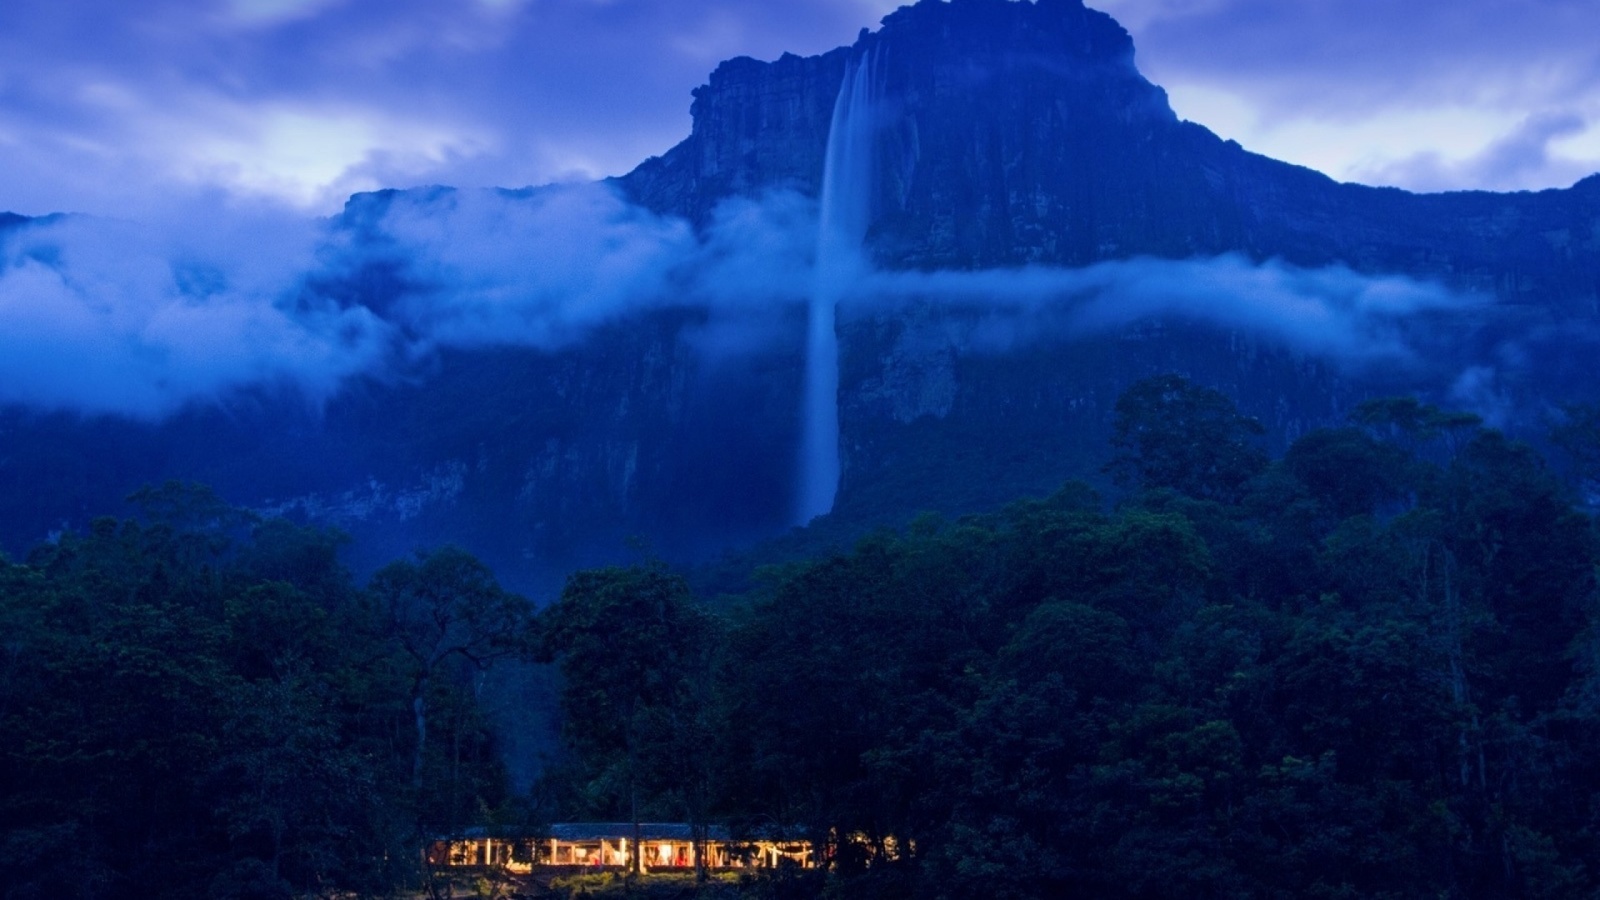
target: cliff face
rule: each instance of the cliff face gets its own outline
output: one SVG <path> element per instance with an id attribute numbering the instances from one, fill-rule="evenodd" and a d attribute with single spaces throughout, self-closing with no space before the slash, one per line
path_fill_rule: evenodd
<path id="1" fill-rule="evenodd" d="M 638 202 L 700 222 L 725 197 L 776 188 L 819 194 L 829 121 L 848 58 L 872 60 L 881 96 L 870 251 L 883 268 L 966 269 L 1042 264 L 1072 266 L 1145 256 L 1179 259 L 1233 253 L 1308 267 L 1342 265 L 1366 274 L 1404 274 L 1498 300 L 1498 307 L 1460 333 L 1480 341 L 1517 315 L 1549 333 L 1592 328 L 1600 306 L 1600 175 L 1565 190 L 1510 194 L 1467 192 L 1426 195 L 1335 182 L 1319 173 L 1251 153 L 1173 115 L 1163 91 L 1138 74 L 1131 38 L 1115 21 L 1072 0 L 925 0 L 890 15 L 847 50 L 765 64 L 746 59 L 725 63 L 695 95 L 693 133 L 683 143 L 618 181 Z M 1065 472 L 1093 474 L 1116 396 L 1133 379 L 1160 371 L 1181 371 L 1226 390 L 1268 425 L 1278 442 L 1338 418 L 1365 395 L 1414 390 L 1451 404 L 1451 381 L 1473 365 L 1465 346 L 1431 372 L 1355 372 L 1246 333 L 1181 323 L 1149 323 L 1098 339 L 1050 340 L 1005 354 L 977 353 L 959 337 L 965 326 L 948 312 L 914 308 L 847 319 L 840 324 L 844 364 L 840 394 L 845 469 L 839 509 L 852 515 L 891 515 L 919 492 L 930 505 L 981 505 L 1047 486 Z M 1510 404 L 1536 407 L 1583 394 L 1579 346 L 1566 344 L 1498 385 Z"/>
<path id="2" fill-rule="evenodd" d="M 1070 0 L 1018 3 L 1001 0 L 925 1 L 888 15 L 877 32 L 864 31 L 855 46 L 804 60 L 790 55 L 768 65 L 744 58 L 723 64 L 695 94 L 692 136 L 620 180 L 625 190 L 645 205 L 701 221 L 710 208 L 728 196 L 781 187 L 818 194 L 830 119 L 848 58 L 871 55 L 884 105 L 878 146 L 875 242 L 883 258 L 910 265 L 1000 264 L 1033 259 L 1095 259 L 1097 219 L 1113 219 L 1125 208 L 1163 212 L 1150 204 L 1167 194 L 1141 177 L 1139 161 L 1104 147 L 1147 146 L 1163 128 L 1177 124 L 1162 91 L 1138 76 L 1130 37 L 1113 19 Z M 1109 175 L 1137 191 L 1109 206 L 1081 190 Z M 1175 251 L 1192 242 L 1174 238 Z"/>
<path id="3" fill-rule="evenodd" d="M 691 136 L 661 157 L 649 159 L 620 181 L 631 198 L 657 211 L 679 215 L 702 225 L 718 202 L 730 197 L 756 194 L 765 190 L 785 188 L 814 196 L 819 193 L 830 119 L 851 50 L 840 48 L 820 57 L 804 58 L 788 54 L 769 64 L 745 57 L 724 62 L 712 73 L 708 84 L 696 90 L 691 110 L 694 126 Z"/>
<path id="4" fill-rule="evenodd" d="M 1177 258 L 1234 251 L 1311 266 L 1342 262 L 1365 272 L 1406 272 L 1512 300 L 1593 311 L 1600 287 L 1600 175 L 1570 189 L 1512 194 L 1469 192 L 1423 195 L 1335 182 L 1319 173 L 1259 156 L 1173 115 L 1162 91 L 1137 73 L 1131 39 L 1112 19 L 1073 0 L 925 0 L 887 16 L 878 32 L 864 33 L 853 47 L 806 59 L 787 56 L 771 64 L 742 59 L 726 63 L 695 93 L 693 134 L 683 143 L 619 180 L 639 202 L 700 221 L 724 197 L 780 187 L 818 193 L 830 114 L 848 55 L 875 57 L 885 105 L 878 145 L 878 187 L 871 243 L 880 262 L 893 267 L 968 268 L 1044 263 L 1072 265 L 1142 255 Z"/>

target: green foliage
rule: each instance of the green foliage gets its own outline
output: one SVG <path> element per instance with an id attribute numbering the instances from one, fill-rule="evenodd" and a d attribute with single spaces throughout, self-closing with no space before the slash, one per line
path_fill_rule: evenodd
<path id="1" fill-rule="evenodd" d="M 169 486 L 146 496 L 144 521 L 100 520 L 0 572 L 0 847 L 10 897 L 282 897 L 385 890 L 404 881 L 422 836 L 506 818 L 515 807 L 479 695 L 485 665 L 521 654 L 559 665 L 563 744 L 539 787 L 550 818 L 669 820 L 810 841 L 827 870 L 730 881 L 585 877 L 559 887 L 574 895 L 925 898 L 1595 897 L 1600 887 L 1600 639 L 1594 526 L 1534 451 L 1465 417 L 1401 398 L 1363 404 L 1348 427 L 1308 433 L 1273 462 L 1254 447 L 1255 427 L 1218 394 L 1166 376 L 1137 384 L 1118 407 L 1118 475 L 1137 490 L 1114 510 L 1083 485 L 954 522 L 928 516 L 855 545 L 724 582 L 754 586 L 708 611 L 679 576 L 656 564 L 575 573 L 556 602 L 536 615 L 467 553 L 450 547 L 387 566 L 361 591 L 338 564 L 339 534 L 235 516 L 192 487 Z"/>
<path id="2" fill-rule="evenodd" d="M 1413 452 L 1423 451 L 1431 444 L 1441 441 L 1452 447 L 1459 443 L 1463 435 L 1470 436 L 1482 423 L 1481 418 L 1471 413 L 1443 410 L 1424 403 L 1413 397 L 1387 397 L 1363 401 L 1350 416 L 1352 423 L 1365 428 L 1380 439 L 1401 444 Z"/>
<path id="3" fill-rule="evenodd" d="M 657 565 L 584 571 L 569 578 L 560 598 L 540 615 L 540 654 L 545 660 L 559 662 L 562 675 L 563 743 L 568 756 L 547 775 L 550 793 L 562 799 L 565 809 L 580 818 L 634 822 L 664 819 L 690 822 L 701 841 L 726 770 L 720 744 L 727 727 L 713 672 L 720 624 L 696 605 L 684 580 Z"/>
<path id="4" fill-rule="evenodd" d="M 1532 451 L 1463 416 L 1401 399 L 1364 405 L 1350 427 L 1308 433 L 1274 463 L 1252 445 L 1256 429 L 1221 396 L 1169 377 L 1138 384 L 1119 406 L 1119 476 L 1141 491 L 1110 513 L 1083 487 L 953 523 L 925 517 L 901 533 L 875 535 L 848 551 L 768 570 L 732 614 L 716 675 L 718 800 L 725 821 L 801 829 L 832 864 L 825 897 L 1591 897 L 1599 887 L 1600 701 L 1593 530 Z"/>
<path id="5" fill-rule="evenodd" d="M 337 559 L 340 535 L 230 511 L 202 488 L 172 485 L 140 493 L 145 521 L 96 520 L 89 530 L 34 549 L 24 564 L 0 566 L 0 731 L 0 853 L 7 897 L 287 897 L 342 890 L 376 895 L 416 877 L 417 813 L 450 782 L 472 781 L 476 793 L 462 802 L 476 811 L 495 799 L 499 765 L 488 745 L 476 758 L 460 757 L 417 787 L 406 777 L 411 759 L 408 654 L 384 612 L 386 593 L 360 590 Z M 471 720 L 471 697 L 459 696 L 454 719 Z"/>
<path id="6" fill-rule="evenodd" d="M 1285 469 L 1336 521 L 1359 515 L 1372 514 L 1407 498 L 1408 459 L 1403 452 L 1354 427 L 1314 431 L 1295 443 L 1286 454 L 1282 462 Z"/>
<path id="7" fill-rule="evenodd" d="M 531 652 L 532 607 L 523 597 L 501 590 L 490 569 L 459 547 L 448 546 L 385 566 L 374 575 L 368 590 L 387 641 L 401 651 L 399 673 L 408 685 L 406 694 L 413 732 L 410 774 L 417 817 L 417 839 L 461 829 L 477 818 L 476 800 L 501 794 L 488 727 L 475 703 L 481 673 L 497 660 Z M 447 747 L 429 737 L 441 719 L 448 725 L 451 742 Z"/>
<path id="8" fill-rule="evenodd" d="M 1267 456 L 1254 442 L 1265 432 L 1260 423 L 1239 413 L 1233 402 L 1220 392 L 1195 385 L 1180 376 L 1171 374 L 1147 378 L 1133 384 L 1117 401 L 1111 442 L 1114 455 L 1106 470 L 1122 485 L 1147 488 L 1166 488 L 1201 499 L 1238 500 L 1245 483 L 1261 471 L 1267 463 Z"/>

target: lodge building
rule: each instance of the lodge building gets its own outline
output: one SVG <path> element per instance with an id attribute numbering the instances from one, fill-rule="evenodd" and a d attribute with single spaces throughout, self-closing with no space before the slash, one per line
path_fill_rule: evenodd
<path id="1" fill-rule="evenodd" d="M 703 848 L 708 869 L 728 870 L 774 868 L 787 864 L 809 869 L 816 865 L 810 845 L 804 841 L 776 838 L 733 840 L 725 828 L 709 826 L 704 843 L 697 847 L 691 826 L 683 823 L 640 823 L 637 827 L 632 823 L 559 823 L 539 835 L 502 833 L 480 828 L 468 830 L 457 837 L 438 839 L 427 848 L 428 863 L 439 868 L 500 868 L 516 874 L 531 874 L 536 868 L 561 867 L 608 869 L 629 868 L 637 851 L 640 871 L 694 870 Z"/>

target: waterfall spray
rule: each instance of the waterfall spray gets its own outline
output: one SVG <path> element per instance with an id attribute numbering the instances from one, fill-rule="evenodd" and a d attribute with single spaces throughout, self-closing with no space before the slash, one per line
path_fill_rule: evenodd
<path id="1" fill-rule="evenodd" d="M 873 172 L 873 135 L 876 119 L 872 57 L 870 52 L 849 63 L 833 112 L 825 158 L 814 281 L 809 308 L 797 516 L 799 525 L 831 511 L 840 479 L 836 307 L 841 296 L 865 268 L 863 242 L 870 222 Z"/>

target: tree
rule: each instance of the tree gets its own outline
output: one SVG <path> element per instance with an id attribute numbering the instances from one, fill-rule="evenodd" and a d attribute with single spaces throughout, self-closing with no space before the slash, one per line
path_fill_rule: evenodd
<path id="1" fill-rule="evenodd" d="M 1349 415 L 1350 421 L 1365 429 L 1377 439 L 1397 444 L 1409 453 L 1420 454 L 1438 444 L 1442 444 L 1447 454 L 1452 454 L 1474 435 L 1482 424 L 1481 417 L 1467 412 L 1443 410 L 1411 396 L 1374 398 L 1363 402 Z"/>
<path id="2" fill-rule="evenodd" d="M 1592 506 L 1600 489 L 1600 404 L 1573 404 L 1563 407 L 1561 419 L 1552 427 L 1550 435 L 1552 442 L 1563 451 L 1569 464 L 1570 474 L 1584 494 L 1583 500 Z"/>
<path id="3" fill-rule="evenodd" d="M 499 590 L 485 567 L 456 550 L 391 565 L 368 591 L 358 591 L 337 556 L 342 535 L 231 511 L 202 487 L 169 485 L 136 495 L 145 520 L 95 519 L 84 534 L 69 532 L 29 553 L 24 565 L 0 564 L 0 735 L 0 864 L 8 873 L 4 896 L 281 898 L 351 892 L 383 896 L 416 875 L 414 850 L 428 805 L 407 775 L 431 746 L 423 728 L 414 747 L 404 739 L 410 724 L 440 715 L 463 747 L 461 809 L 498 802 L 501 776 L 469 676 L 490 660 L 526 645 L 527 602 Z"/>
<path id="4" fill-rule="evenodd" d="M 432 552 L 419 552 L 414 559 L 392 563 L 374 574 L 368 589 L 407 662 L 410 706 L 415 736 L 411 769 L 412 787 L 421 800 L 428 749 L 430 704 L 437 678 L 446 673 L 458 674 L 469 680 L 499 659 L 531 651 L 533 608 L 526 599 L 502 589 L 487 566 L 459 547 L 447 546 Z"/>
<path id="5" fill-rule="evenodd" d="M 686 582 L 658 565 L 581 571 L 570 577 L 558 601 L 541 614 L 539 654 L 542 660 L 559 662 L 563 676 L 562 705 L 566 720 L 562 737 L 573 757 L 568 773 L 580 785 L 582 811 L 592 815 L 624 815 L 635 824 L 631 867 L 638 872 L 638 826 L 643 810 L 673 808 L 687 815 L 703 851 L 713 775 L 706 767 L 716 735 L 708 724 L 714 622 L 696 606 Z"/>
<path id="6" fill-rule="evenodd" d="M 1381 507 L 1399 500 L 1414 489 L 1408 457 L 1395 447 L 1381 442 L 1357 428 L 1318 429 L 1302 437 L 1291 446 L 1283 458 L 1283 465 L 1336 520 L 1375 512 Z"/>
<path id="7" fill-rule="evenodd" d="M 1139 488 L 1166 488 L 1198 498 L 1232 502 L 1239 500 L 1244 484 L 1264 469 L 1269 459 L 1255 442 L 1265 431 L 1258 421 L 1239 413 L 1232 401 L 1218 391 L 1198 386 L 1179 375 L 1169 374 L 1144 379 L 1131 385 L 1116 402 L 1111 443 L 1115 455 L 1105 469 L 1120 485 Z"/>

